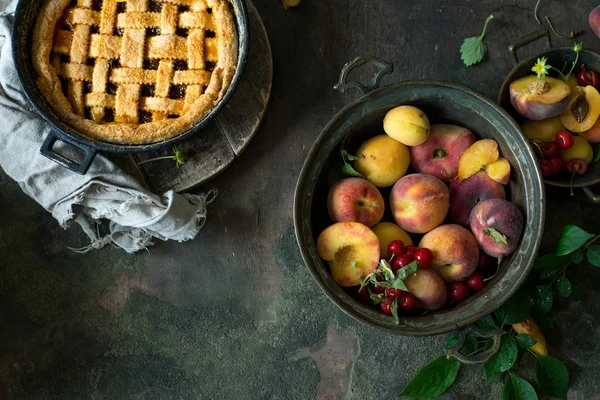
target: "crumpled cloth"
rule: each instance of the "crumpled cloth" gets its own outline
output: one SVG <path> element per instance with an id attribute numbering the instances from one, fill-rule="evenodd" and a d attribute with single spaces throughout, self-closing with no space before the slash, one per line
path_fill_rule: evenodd
<path id="1" fill-rule="evenodd" d="M 13 62 L 11 40 L 11 28 L 16 0 L 0 0 L 0 165 L 5 172 L 20 185 L 23 191 L 51 213 L 61 226 L 66 229 L 75 220 L 91 239 L 90 245 L 74 251 L 85 252 L 111 243 L 129 252 L 136 252 L 153 244 L 153 239 L 185 241 L 194 238 L 204 223 L 207 214 L 206 205 L 214 199 L 216 191 L 198 195 L 182 194 L 169 191 L 160 196 L 153 194 L 140 185 L 137 181 L 100 154 L 96 156 L 86 175 L 79 175 L 42 156 L 39 151 L 42 143 L 50 128 L 30 105 L 23 92 Z M 101 237 L 97 222 L 108 220 L 108 233 Z"/>

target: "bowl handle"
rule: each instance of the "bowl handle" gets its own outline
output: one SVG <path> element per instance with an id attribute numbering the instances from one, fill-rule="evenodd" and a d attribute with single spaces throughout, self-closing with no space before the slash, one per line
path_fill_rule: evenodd
<path id="1" fill-rule="evenodd" d="M 585 193 L 588 197 L 591 202 L 596 203 L 600 203 L 600 195 L 595 194 L 589 187 L 584 187 L 583 189 Z"/>
<path id="2" fill-rule="evenodd" d="M 516 53 L 518 49 L 539 39 L 545 36 L 546 40 L 546 48 L 551 48 L 552 46 L 551 39 L 549 31 L 545 29 L 542 29 L 531 33 L 518 39 L 514 42 L 509 45 L 509 52 L 512 56 L 516 65 L 520 62 Z"/>
<path id="3" fill-rule="evenodd" d="M 40 149 L 40 153 L 44 156 L 50 159 L 76 173 L 83 175 L 85 175 L 91 164 L 96 154 L 96 149 L 76 142 L 72 140 L 59 138 L 57 134 L 52 129 L 45 139 Z M 84 156 L 81 162 L 74 161 L 54 151 L 54 144 L 59 140 L 73 147 L 77 150 L 83 153 Z"/>
<path id="4" fill-rule="evenodd" d="M 475 325 L 469 325 L 459 331 L 459 339 L 457 344 L 448 350 L 448 356 L 453 357 L 466 364 L 481 364 L 486 362 L 498 352 L 501 344 L 501 337 L 505 332 L 499 329 L 491 331 L 486 331 L 479 328 Z M 460 353 L 460 350 L 464 344 L 466 337 L 468 333 L 473 333 L 478 336 L 484 338 L 493 338 L 493 345 L 487 350 L 470 355 L 464 355 Z"/>
<path id="5" fill-rule="evenodd" d="M 386 74 L 389 74 L 393 72 L 393 65 L 379 58 L 370 56 L 361 56 L 363 57 L 358 57 L 343 66 L 338 83 L 333 88 L 342 92 L 342 93 L 351 88 L 359 89 L 364 94 L 366 94 L 378 88 L 379 88 L 381 78 Z M 359 82 L 353 81 L 348 82 L 347 78 L 349 73 L 356 68 L 369 63 L 375 64 L 377 70 L 372 78 L 369 86 L 365 86 Z"/>

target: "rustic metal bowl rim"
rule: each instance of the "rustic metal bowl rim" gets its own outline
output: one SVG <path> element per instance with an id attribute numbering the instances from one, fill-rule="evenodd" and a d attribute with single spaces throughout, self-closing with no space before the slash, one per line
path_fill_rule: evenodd
<path id="1" fill-rule="evenodd" d="M 540 52 L 521 61 L 516 65 L 512 69 L 503 82 L 497 98 L 497 104 L 501 107 L 503 94 L 509 90 L 510 83 L 514 80 L 513 75 L 518 69 L 522 68 L 526 65 L 536 61 L 538 58 L 548 55 L 546 54 L 562 51 L 572 51 L 572 47 L 554 47 Z M 552 186 L 567 188 L 581 188 L 590 187 L 600 183 L 600 174 L 595 177 L 590 177 L 589 181 L 582 182 L 581 180 L 574 180 L 572 184 L 570 183 L 568 179 L 560 180 L 548 179 L 544 179 L 544 182 Z M 600 54 L 591 50 L 583 49 L 581 53 L 587 53 L 594 57 L 598 58 L 600 64 Z"/>
<path id="2" fill-rule="evenodd" d="M 540 214 L 538 220 L 532 227 L 532 234 L 537 236 L 532 239 L 531 247 L 526 255 L 525 265 L 513 284 L 505 290 L 498 297 L 498 302 L 470 315 L 457 323 L 449 324 L 443 327 L 414 330 L 404 330 L 405 325 L 395 326 L 383 325 L 352 309 L 348 303 L 329 288 L 326 281 L 322 279 L 318 272 L 319 267 L 312 265 L 301 227 L 302 221 L 302 198 L 306 196 L 311 162 L 319 152 L 327 137 L 326 135 L 339 119 L 344 118 L 349 111 L 380 93 L 411 86 L 416 87 L 430 86 L 463 91 L 499 114 L 516 132 L 520 132 L 520 128 L 512 118 L 507 111 L 475 91 L 463 85 L 445 81 L 433 80 L 408 80 L 385 86 L 367 94 L 342 108 L 327 124 L 316 139 L 307 156 L 300 172 L 295 191 L 294 200 L 294 225 L 296 237 L 303 261 L 316 283 L 331 301 L 339 307 L 344 313 L 360 322 L 384 332 L 404 336 L 421 336 L 445 333 L 472 323 L 491 313 L 512 296 L 524 282 L 532 268 L 541 243 L 541 234 L 544 230 L 546 197 L 542 178 L 539 169 L 535 168 L 531 171 L 535 180 L 525 192 L 538 190 L 540 198 Z M 524 151 L 529 153 L 531 161 L 535 159 L 532 149 L 527 145 Z M 314 186 L 310 194 L 311 202 L 314 195 Z M 347 132 L 340 136 L 341 141 Z M 315 246 L 314 239 L 311 246 Z M 416 317 L 407 320 L 420 318 Z"/>

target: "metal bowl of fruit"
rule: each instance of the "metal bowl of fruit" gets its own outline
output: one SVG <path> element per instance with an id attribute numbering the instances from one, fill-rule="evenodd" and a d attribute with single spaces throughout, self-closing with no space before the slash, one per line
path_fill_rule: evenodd
<path id="1" fill-rule="evenodd" d="M 593 193 L 592 186 L 600 183 L 600 164 L 597 160 L 600 152 L 600 98 L 599 90 L 600 86 L 600 54 L 577 47 L 550 48 L 519 62 L 516 53 L 517 49 L 536 40 L 546 38 L 548 47 L 551 47 L 549 33 L 542 29 L 518 40 L 509 47 L 517 64 L 505 80 L 499 93 L 498 104 L 509 112 L 521 127 L 537 154 L 540 168 L 546 183 L 550 185 L 568 188 L 582 188 L 592 201 L 600 203 L 600 196 Z M 539 75 L 531 69 L 535 68 L 541 71 Z"/>
<path id="2" fill-rule="evenodd" d="M 337 88 L 343 91 L 349 88 L 360 88 L 365 95 L 339 112 L 323 130 L 310 151 L 300 174 L 295 193 L 294 216 L 297 240 L 306 266 L 327 296 L 346 313 L 359 321 L 394 334 L 411 336 L 438 334 L 465 326 L 492 312 L 510 298 L 524 281 L 533 264 L 540 243 L 545 213 L 545 192 L 534 152 L 511 117 L 497 105 L 465 86 L 439 81 L 406 81 L 378 88 L 380 78 L 393 67 L 378 58 L 358 58 L 344 67 Z M 347 81 L 347 75 L 354 67 L 373 62 L 379 69 L 369 86 Z"/>

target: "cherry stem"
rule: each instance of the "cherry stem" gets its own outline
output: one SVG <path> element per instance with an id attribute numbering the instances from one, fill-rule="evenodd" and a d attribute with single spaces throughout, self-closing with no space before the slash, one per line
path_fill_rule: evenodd
<path id="1" fill-rule="evenodd" d="M 501 266 L 502 257 L 498 257 L 497 269 L 496 270 L 493 275 L 489 277 L 484 279 L 484 282 L 486 282 L 493 279 L 497 274 L 499 272 L 500 264 Z"/>
<path id="2" fill-rule="evenodd" d="M 576 171 L 571 175 L 570 184 L 570 191 L 571 189 L 570 194 L 572 196 L 574 196 L 573 187 L 573 181 L 574 177 L 577 173 Z"/>

